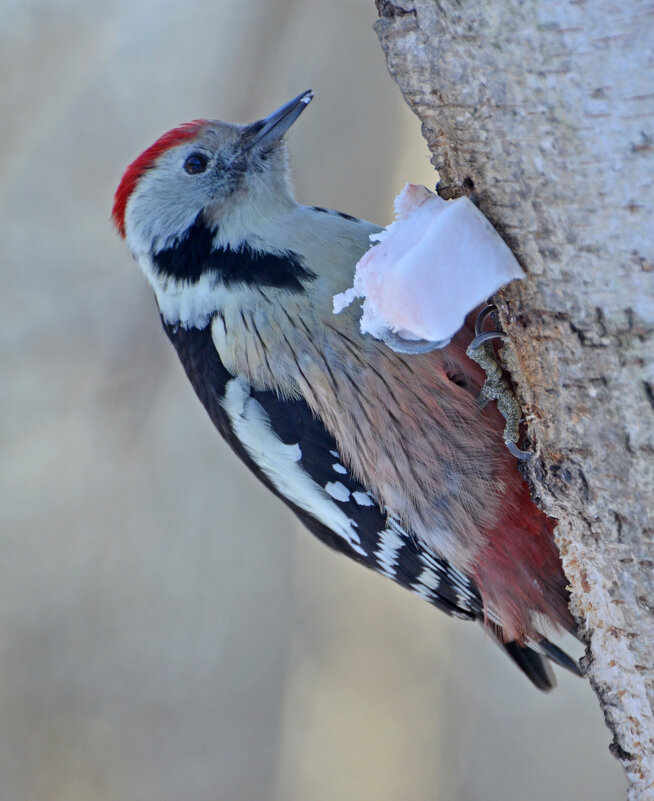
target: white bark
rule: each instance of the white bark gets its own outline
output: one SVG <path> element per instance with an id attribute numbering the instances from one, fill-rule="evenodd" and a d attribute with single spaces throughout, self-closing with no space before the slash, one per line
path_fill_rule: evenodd
<path id="1" fill-rule="evenodd" d="M 623 3 L 499 0 L 493 3 L 424 0 L 376 1 L 380 17 L 376 26 L 390 72 L 420 120 L 441 179 L 439 193 L 448 198 L 474 191 L 481 208 L 506 239 L 529 276 L 503 293 L 500 308 L 503 323 L 513 342 L 509 363 L 529 419 L 529 438 L 537 453 L 526 469 L 543 509 L 558 518 L 557 540 L 572 591 L 572 608 L 589 643 L 586 667 L 614 736 L 613 752 L 628 773 L 630 799 L 654 798 L 654 556 L 651 515 L 654 480 L 654 69 L 654 7 L 638 0 Z"/>

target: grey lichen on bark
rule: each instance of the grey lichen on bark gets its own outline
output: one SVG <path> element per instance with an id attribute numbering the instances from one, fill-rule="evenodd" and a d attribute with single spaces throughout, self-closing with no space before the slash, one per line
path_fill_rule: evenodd
<path id="1" fill-rule="evenodd" d="M 500 319 L 511 340 L 509 365 L 528 420 L 528 438 L 536 453 L 525 469 L 539 504 L 559 521 L 556 536 L 572 595 L 572 609 L 589 644 L 585 665 L 614 737 L 612 750 L 627 771 L 630 799 L 654 797 L 654 561 L 652 509 L 654 490 L 654 76 L 654 7 L 636 0 L 621 3 L 548 0 L 463 3 L 452 0 L 377 0 L 379 18 L 375 25 L 391 74 L 419 119 L 440 177 L 438 191 L 445 199 L 474 192 L 480 206 L 506 240 L 528 274 L 528 280 L 511 284 L 499 297 Z"/>

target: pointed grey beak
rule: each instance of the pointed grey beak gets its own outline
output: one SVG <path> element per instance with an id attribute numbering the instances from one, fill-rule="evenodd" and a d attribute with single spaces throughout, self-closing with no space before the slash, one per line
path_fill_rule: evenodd
<path id="1" fill-rule="evenodd" d="M 244 149 L 248 150 L 256 146 L 264 146 L 282 137 L 306 107 L 313 97 L 313 90 L 307 90 L 266 117 L 245 127 L 241 135 L 244 142 Z"/>

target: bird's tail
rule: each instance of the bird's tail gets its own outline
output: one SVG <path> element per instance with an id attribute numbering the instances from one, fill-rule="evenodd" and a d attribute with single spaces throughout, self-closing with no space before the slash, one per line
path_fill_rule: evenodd
<path id="1" fill-rule="evenodd" d="M 550 661 L 578 676 L 582 675 L 577 661 L 547 639 L 544 638 L 538 641 L 531 641 L 526 645 L 522 645 L 516 641 L 506 642 L 498 641 L 514 662 L 538 689 L 546 692 L 556 687 L 556 681 L 554 673 L 549 663 Z"/>

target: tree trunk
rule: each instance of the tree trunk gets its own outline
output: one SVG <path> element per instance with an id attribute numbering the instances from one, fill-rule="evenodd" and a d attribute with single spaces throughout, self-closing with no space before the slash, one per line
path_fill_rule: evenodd
<path id="1" fill-rule="evenodd" d="M 375 25 L 392 76 L 419 119 L 440 177 L 439 192 L 445 199 L 474 192 L 481 208 L 507 241 L 528 274 L 528 280 L 512 284 L 499 299 L 501 321 L 512 342 L 505 353 L 528 420 L 528 439 L 535 453 L 525 470 L 541 508 L 559 520 L 556 536 L 572 593 L 572 609 L 589 644 L 585 665 L 615 739 L 611 749 L 628 773 L 630 799 L 654 798 L 654 596 L 651 506 L 654 466 L 654 249 L 654 46 L 654 6 L 637 0 L 585 2 L 500 0 L 491 4 L 452 0 L 376 0 L 380 18 Z"/>

